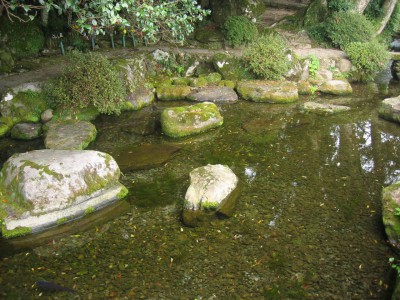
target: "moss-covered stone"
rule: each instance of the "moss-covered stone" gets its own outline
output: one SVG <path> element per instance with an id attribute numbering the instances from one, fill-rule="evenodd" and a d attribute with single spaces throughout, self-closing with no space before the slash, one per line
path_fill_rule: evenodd
<path id="1" fill-rule="evenodd" d="M 382 194 L 382 216 L 386 234 L 391 244 L 397 249 L 400 245 L 400 216 L 395 215 L 396 209 L 400 208 L 400 182 L 397 182 L 383 189 Z"/>
<path id="2" fill-rule="evenodd" d="M 210 25 L 200 28 L 195 31 L 195 38 L 198 42 L 206 44 L 214 42 L 222 42 L 224 39 L 223 35 L 220 31 L 216 29 L 216 26 Z"/>
<path id="3" fill-rule="evenodd" d="M 379 116 L 387 120 L 395 122 L 400 123 L 400 96 L 392 98 L 388 98 L 383 101 L 382 101 L 381 105 L 379 109 Z"/>
<path id="4" fill-rule="evenodd" d="M 28 227 L 18 227 L 12 230 L 7 230 L 5 226 L 2 226 L 2 236 L 7 239 L 23 236 L 31 233 L 32 231 L 32 229 Z"/>
<path id="5" fill-rule="evenodd" d="M 206 79 L 208 84 L 214 84 L 220 82 L 222 79 L 222 77 L 220 73 L 213 72 L 213 73 L 199 75 L 199 78 L 203 78 Z"/>
<path id="6" fill-rule="evenodd" d="M 236 80 L 255 79 L 254 75 L 247 70 L 245 63 L 242 59 L 234 56 L 223 53 L 217 53 L 213 58 L 213 64 L 215 69 L 221 74 L 223 79 L 230 80 Z"/>
<path id="7" fill-rule="evenodd" d="M 256 80 L 252 81 L 242 81 L 238 83 L 237 87 L 237 91 L 243 99 L 252 101 L 256 102 L 279 103 L 290 103 L 294 102 L 298 100 L 298 89 L 296 83 L 285 81 L 259 81 Z"/>
<path id="8" fill-rule="evenodd" d="M 177 85 L 186 86 L 190 85 L 190 78 L 182 77 L 177 77 L 172 79 L 173 85 Z"/>
<path id="9" fill-rule="evenodd" d="M 122 186 L 121 190 L 120 191 L 117 195 L 117 199 L 122 199 L 126 197 L 128 195 L 129 191 L 125 186 Z"/>
<path id="10" fill-rule="evenodd" d="M 327 0 L 314 0 L 316 1 L 312 1 L 307 10 L 306 14 L 304 18 L 304 26 L 308 28 L 321 24 L 325 19 L 328 14 Z"/>
<path id="11" fill-rule="evenodd" d="M 185 100 L 186 96 L 190 94 L 191 90 L 189 86 L 184 86 L 166 85 L 162 85 L 157 88 L 157 96 L 158 100 L 164 101 L 177 100 Z"/>
<path id="12" fill-rule="evenodd" d="M 236 85 L 236 83 L 234 81 L 230 80 L 220 80 L 222 81 L 218 82 L 218 86 L 222 86 L 229 87 L 233 89 L 235 89 Z"/>
<path id="13" fill-rule="evenodd" d="M 190 78 L 190 86 L 193 87 L 204 87 L 208 85 L 208 83 L 207 79 L 203 77 L 198 77 L 200 78 Z"/>
<path id="14" fill-rule="evenodd" d="M 40 50 L 44 48 L 45 39 L 44 34 L 40 25 L 40 21 L 37 19 L 33 21 L 27 22 L 22 22 L 18 20 L 14 20 L 14 22 L 10 22 L 6 14 L 2 14 L 4 15 L 0 19 L 0 40 L 5 44 L 5 48 L 17 59 L 32 56 L 39 53 Z"/>
<path id="15" fill-rule="evenodd" d="M 336 95 L 341 96 L 348 95 L 352 94 L 352 88 L 349 82 L 348 81 L 343 79 L 344 80 L 329 80 L 325 81 L 319 86 L 318 91 L 323 92 L 321 93 Z"/>
<path id="16" fill-rule="evenodd" d="M 308 81 L 301 81 L 297 83 L 298 89 L 299 96 L 300 95 L 311 95 L 312 93 L 313 85 Z"/>
<path id="17" fill-rule="evenodd" d="M 226 19 L 230 16 L 244 15 L 245 14 L 251 18 L 255 18 L 262 14 L 265 10 L 265 4 L 263 0 L 221 0 L 210 0 L 211 11 L 213 20 L 216 24 L 221 25 L 225 23 Z"/>
<path id="18" fill-rule="evenodd" d="M 11 54 L 11 53 L 8 52 L 3 50 L 0 50 L 0 74 L 3 73 L 7 73 L 11 72 L 11 71 L 14 66 L 14 60 Z"/>
<path id="19" fill-rule="evenodd" d="M 2 116 L 11 119 L 13 124 L 21 122 L 39 122 L 41 117 L 41 113 L 45 110 L 49 108 L 49 106 L 45 100 L 44 95 L 39 92 L 27 91 L 23 91 L 16 94 L 11 93 L 7 93 L 3 99 L 0 103 L 0 109 Z"/>
<path id="20" fill-rule="evenodd" d="M 218 127 L 223 124 L 223 118 L 220 113 L 218 108 L 214 103 L 204 102 L 196 105 L 171 108 L 164 109 L 161 115 L 161 120 L 162 130 L 165 135 L 172 137 L 183 137 L 204 132 L 210 129 Z"/>
<path id="21" fill-rule="evenodd" d="M 26 140 L 32 140 L 37 138 L 41 136 L 42 132 L 42 125 L 39 123 L 19 123 L 14 126 L 11 131 L 11 137 L 15 139 Z"/>
<path id="22" fill-rule="evenodd" d="M 8 124 L 0 123 L 0 138 L 5 136 L 11 129 L 10 126 L 6 125 Z"/>

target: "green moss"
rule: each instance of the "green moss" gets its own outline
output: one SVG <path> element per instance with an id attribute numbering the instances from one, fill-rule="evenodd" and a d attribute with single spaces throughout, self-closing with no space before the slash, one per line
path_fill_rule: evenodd
<path id="1" fill-rule="evenodd" d="M 222 79 L 222 78 L 221 74 L 214 72 L 213 73 L 205 74 L 203 74 L 199 75 L 199 79 L 203 78 L 206 79 L 206 80 L 208 84 L 212 84 L 220 82 Z"/>
<path id="2" fill-rule="evenodd" d="M 12 238 L 13 238 L 30 234 L 32 231 L 32 229 L 28 227 L 18 227 L 12 230 L 7 230 L 4 224 L 2 227 L 2 236 L 7 239 Z"/>
<path id="3" fill-rule="evenodd" d="M 0 124 L 0 138 L 6 135 L 11 129 L 7 124 L 1 123 Z"/>
<path id="4" fill-rule="evenodd" d="M 222 81 L 218 82 L 218 86 L 231 87 L 229 88 L 235 89 L 236 85 L 234 81 L 230 80 L 220 80 Z"/>
<path id="5" fill-rule="evenodd" d="M 208 201 L 206 201 L 201 203 L 201 207 L 206 210 L 216 210 L 218 206 L 218 202 Z"/>
<path id="6" fill-rule="evenodd" d="M 182 77 L 178 77 L 173 79 L 173 85 L 177 85 L 188 86 L 190 83 L 190 79 L 188 78 Z"/>
<path id="7" fill-rule="evenodd" d="M 117 195 L 117 199 L 121 199 L 125 198 L 128 194 L 129 193 L 128 189 L 124 186 L 122 186 L 120 191 Z"/>
<path id="8" fill-rule="evenodd" d="M 31 122 L 39 122 L 41 117 L 41 113 L 45 110 L 49 108 L 49 106 L 47 103 L 43 94 L 39 92 L 27 91 L 23 91 L 25 92 L 20 92 L 15 95 L 12 100 L 3 102 L 0 105 L 0 109 L 2 112 L 2 116 L 6 118 L 8 123 Z"/>
<path id="9" fill-rule="evenodd" d="M 57 220 L 57 225 L 61 225 L 67 222 L 68 220 L 68 218 L 66 217 L 64 217 Z"/>
<path id="10" fill-rule="evenodd" d="M 86 216 L 93 213 L 95 210 L 95 208 L 93 207 L 87 207 L 89 208 L 85 209 L 84 214 L 84 216 Z"/>
<path id="11" fill-rule="evenodd" d="M 204 87 L 208 85 L 208 82 L 206 78 L 205 77 L 202 77 L 198 78 L 191 78 L 190 81 L 190 86 L 195 87 Z"/>
<path id="12" fill-rule="evenodd" d="M 191 90 L 189 86 L 176 86 L 170 85 L 168 86 L 159 86 L 157 89 L 157 98 L 160 100 L 170 101 L 171 100 L 185 100 L 186 96 L 190 94 Z"/>
<path id="13" fill-rule="evenodd" d="M 52 170 L 47 166 L 40 165 L 31 161 L 25 160 L 24 160 L 20 162 L 22 162 L 21 170 L 28 166 L 39 171 L 40 176 L 41 175 L 44 173 L 55 178 L 59 181 L 60 181 L 64 178 L 63 175 Z"/>

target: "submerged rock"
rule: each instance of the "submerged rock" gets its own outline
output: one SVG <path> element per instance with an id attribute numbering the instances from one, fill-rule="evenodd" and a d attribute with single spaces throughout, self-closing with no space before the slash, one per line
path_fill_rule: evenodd
<path id="1" fill-rule="evenodd" d="M 233 102 L 238 100 L 238 97 L 235 91 L 231 87 L 219 86 L 208 86 L 210 87 L 205 87 L 195 91 L 194 91 L 186 97 L 189 100 L 201 102 L 209 101 L 210 102 L 219 102 L 217 101 L 226 102 Z"/>
<path id="2" fill-rule="evenodd" d="M 301 110 L 306 112 L 310 112 L 322 114 L 333 114 L 342 112 L 347 111 L 349 111 L 351 108 L 347 106 L 340 105 L 326 104 L 314 102 L 307 102 L 302 105 L 301 106 Z"/>
<path id="3" fill-rule="evenodd" d="M 400 182 L 397 182 L 383 189 L 382 194 L 382 214 L 383 222 L 386 234 L 391 244 L 398 250 L 400 246 L 400 216 L 397 215 L 400 208 Z"/>
<path id="4" fill-rule="evenodd" d="M 286 81 L 267 81 L 254 80 L 250 81 L 243 81 L 239 82 L 237 86 L 237 90 L 239 94 L 243 99 L 252 101 L 256 102 L 279 103 L 289 103 L 297 101 L 299 96 L 298 93 L 297 83 Z"/>
<path id="5" fill-rule="evenodd" d="M 146 144 L 148 145 L 142 145 L 135 147 L 125 147 L 117 151 L 112 153 L 118 164 L 123 171 L 128 171 L 148 169 L 154 168 L 162 165 L 169 161 L 172 158 L 174 154 L 180 150 L 180 147 L 175 146 L 166 144 L 156 145 Z"/>
<path id="6" fill-rule="evenodd" d="M 42 124 L 38 123 L 19 123 L 14 126 L 11 131 L 11 137 L 15 139 L 27 140 L 31 140 L 40 137 L 42 133 Z"/>
<path id="7" fill-rule="evenodd" d="M 347 80 L 329 80 L 324 82 L 319 86 L 318 91 L 319 91 L 326 94 L 339 95 L 339 96 L 344 95 L 348 95 L 352 93 L 352 88 L 350 84 Z"/>
<path id="8" fill-rule="evenodd" d="M 81 150 L 87 148 L 90 143 L 96 138 L 97 131 L 94 125 L 88 121 L 70 120 L 65 121 L 53 122 L 48 122 L 45 126 L 45 146 L 47 149 L 64 150 Z"/>
<path id="9" fill-rule="evenodd" d="M 213 128 L 220 127 L 223 123 L 223 118 L 220 113 L 218 108 L 214 103 L 204 102 L 195 105 L 179 107 L 169 108 L 164 109 L 161 115 L 161 124 L 163 133 L 171 137 L 181 137 L 201 133 Z"/>
<path id="10" fill-rule="evenodd" d="M 400 96 L 396 97 L 384 99 L 379 109 L 379 116 L 387 120 L 392 121 L 399 123 L 400 121 Z"/>
<path id="11" fill-rule="evenodd" d="M 110 155 L 95 151 L 38 150 L 20 154 L 16 154 L 7 160 L 0 174 L 0 191 L 6 200 L 0 207 L 0 217 L 4 223 L 2 230 L 5 237 L 10 237 L 42 231 L 52 226 L 63 223 L 84 215 L 86 212 L 98 209 L 126 195 L 127 191 L 123 185 L 119 183 L 120 170 L 116 162 Z"/>
<path id="12" fill-rule="evenodd" d="M 207 220 L 211 217 L 218 213 L 228 217 L 232 215 L 236 206 L 236 202 L 239 192 L 238 186 L 239 182 L 238 178 L 228 166 L 217 164 L 219 165 L 209 165 L 194 169 L 190 173 L 190 185 L 185 196 L 185 202 L 183 212 L 183 222 L 189 226 L 196 226 Z"/>

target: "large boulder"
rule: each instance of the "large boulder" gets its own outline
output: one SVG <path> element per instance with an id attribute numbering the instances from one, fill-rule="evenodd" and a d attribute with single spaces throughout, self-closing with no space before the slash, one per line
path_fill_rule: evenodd
<path id="1" fill-rule="evenodd" d="M 400 96 L 396 97 L 384 99 L 379 109 L 379 116 L 387 120 L 396 122 L 400 123 Z"/>
<path id="2" fill-rule="evenodd" d="M 204 132 L 210 129 L 218 127 L 223 124 L 223 118 L 220 113 L 218 108 L 214 103 L 204 102 L 195 105 L 179 107 L 169 108 L 164 109 L 161 115 L 161 124 L 163 133 L 171 137 L 183 137 Z"/>
<path id="3" fill-rule="evenodd" d="M 389 240 L 390 244 L 394 246 L 398 250 L 400 246 L 400 182 L 397 182 L 383 189 L 382 194 L 382 215 L 385 231 Z"/>
<path id="4" fill-rule="evenodd" d="M 305 102 L 302 106 L 301 104 L 301 110 L 305 112 L 311 112 L 319 114 L 334 114 L 342 112 L 349 111 L 351 108 L 347 106 L 330 104 L 323 103 L 319 103 L 310 101 L 309 102 Z"/>
<path id="5" fill-rule="evenodd" d="M 62 150 L 81 150 L 87 148 L 90 143 L 95 140 L 97 133 L 96 127 L 91 123 L 87 121 L 73 120 L 68 120 L 66 121 L 53 121 L 49 122 L 44 126 L 45 134 L 45 146 L 47 149 Z"/>
<path id="6" fill-rule="evenodd" d="M 210 102 L 233 102 L 238 100 L 238 97 L 235 91 L 231 87 L 217 86 L 210 86 L 202 88 L 195 90 L 190 94 L 187 97 L 188 100 L 203 102 L 209 101 Z"/>
<path id="7" fill-rule="evenodd" d="M 114 159 L 109 155 L 101 152 L 91 151 L 39 150 L 13 155 L 3 166 L 0 176 L 0 194 L 5 199 L 0 204 L 0 218 L 3 222 L 2 233 L 4 237 L 12 237 L 41 231 L 58 224 L 70 221 L 87 213 L 105 206 L 116 200 L 125 196 L 127 192 L 126 188 L 119 182 L 120 170 Z"/>
<path id="8" fill-rule="evenodd" d="M 319 86 L 318 91 L 319 91 L 326 94 L 339 95 L 339 96 L 344 95 L 348 95 L 352 93 L 352 88 L 350 84 L 347 80 L 328 80 L 324 82 Z"/>
<path id="9" fill-rule="evenodd" d="M 138 88 L 133 92 L 129 93 L 127 97 L 127 101 L 131 104 L 131 108 L 134 110 L 138 110 L 144 107 L 149 106 L 153 103 L 155 99 L 155 95 L 152 89 L 147 87 L 140 87 L 142 88 Z"/>
<path id="10" fill-rule="evenodd" d="M 271 81 L 253 80 L 251 81 L 242 81 L 238 83 L 237 87 L 237 91 L 243 99 L 252 101 L 256 102 L 279 103 L 289 103 L 297 101 L 299 96 L 298 91 L 297 84 L 293 82 L 285 81 Z"/>
<path id="11" fill-rule="evenodd" d="M 190 172 L 190 185 L 185 196 L 185 202 L 183 212 L 183 222 L 189 226 L 195 226 L 199 225 L 203 222 L 209 220 L 211 211 L 211 217 L 215 216 L 215 212 L 228 217 L 232 215 L 236 206 L 236 202 L 239 192 L 238 185 L 239 181 L 238 178 L 228 166 L 217 164 L 219 165 L 209 165 L 197 168 Z"/>

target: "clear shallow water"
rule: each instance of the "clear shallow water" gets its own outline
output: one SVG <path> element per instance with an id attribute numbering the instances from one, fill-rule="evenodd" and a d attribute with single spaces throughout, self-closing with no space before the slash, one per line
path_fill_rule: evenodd
<path id="1" fill-rule="evenodd" d="M 394 254 L 387 244 L 382 225 L 380 195 L 382 187 L 400 179 L 400 133 L 398 125 L 378 119 L 376 110 L 382 97 L 374 96 L 364 87 L 359 87 L 353 98 L 330 99 L 335 103 L 347 103 L 354 108 L 352 112 L 333 116 L 302 115 L 296 105 L 275 105 L 244 102 L 220 106 L 224 119 L 223 127 L 206 134 L 182 140 L 167 139 L 158 133 L 156 117 L 162 107 L 181 103 L 159 103 L 152 115 L 155 122 L 145 125 L 141 135 L 133 129 L 149 119 L 144 111 L 118 118 L 101 118 L 95 122 L 100 136 L 90 148 L 115 153 L 122 147 L 146 144 L 173 145 L 181 148 L 169 162 L 158 168 L 124 172 L 122 180 L 132 194 L 117 207 L 74 224 L 61 227 L 64 232 L 55 231 L 51 237 L 41 236 L 9 242 L 2 241 L 0 268 L 0 299 L 68 299 L 72 298 L 93 299 L 113 298 L 118 299 L 389 299 L 391 293 L 390 286 L 393 274 L 387 261 Z M 192 169 L 209 163 L 228 164 L 240 178 L 244 185 L 235 216 L 229 219 L 212 221 L 206 228 L 186 228 L 180 221 L 181 204 L 189 182 L 188 174 Z M 77 294 L 39 292 L 32 284 L 40 278 L 76 289 Z M 12 147 L 2 140 L 2 160 L 25 147 L 40 148 L 42 143 L 28 144 L 14 143 Z"/>

